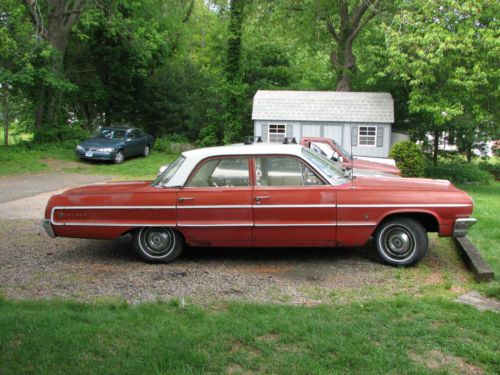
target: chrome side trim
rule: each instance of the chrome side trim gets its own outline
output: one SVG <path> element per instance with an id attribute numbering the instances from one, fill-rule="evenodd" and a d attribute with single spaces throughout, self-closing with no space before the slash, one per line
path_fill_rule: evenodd
<path id="1" fill-rule="evenodd" d="M 338 224 L 334 223 L 305 223 L 303 224 L 256 224 L 253 226 L 258 227 L 334 227 Z"/>
<path id="2" fill-rule="evenodd" d="M 169 227 L 173 227 L 177 226 L 176 223 L 163 223 L 159 224 L 145 223 L 92 223 L 84 223 L 74 222 L 68 223 L 57 223 L 52 225 L 63 226 L 82 226 L 105 227 L 162 227 L 166 226 Z"/>
<path id="3" fill-rule="evenodd" d="M 466 236 L 468 231 L 477 221 L 477 219 L 473 218 L 460 218 L 455 221 L 453 233 L 453 237 L 462 237 Z"/>
<path id="4" fill-rule="evenodd" d="M 338 204 L 337 207 L 342 208 L 415 208 L 436 207 L 471 207 L 473 204 Z"/>
<path id="5" fill-rule="evenodd" d="M 334 208 L 338 206 L 335 204 L 299 204 L 279 205 L 270 205 L 264 204 L 262 205 L 254 205 L 251 207 L 256 208 Z"/>
<path id="6" fill-rule="evenodd" d="M 227 227 L 253 227 L 253 223 L 238 223 L 234 224 L 177 224 L 178 227 Z"/>
<path id="7" fill-rule="evenodd" d="M 338 221 L 337 226 L 375 226 L 378 224 L 375 222 L 359 222 L 361 223 L 355 222 L 339 222 Z"/>
<path id="8" fill-rule="evenodd" d="M 252 205 L 191 205 L 187 206 L 177 206 L 178 209 L 207 209 L 222 208 L 233 209 L 252 208 Z"/>
<path id="9" fill-rule="evenodd" d="M 150 210 L 171 209 L 175 209 L 177 206 L 55 206 L 51 209 L 50 222 L 54 225 L 75 225 L 73 224 L 67 224 L 63 222 L 56 222 L 54 219 L 54 215 L 56 210 L 92 210 L 113 209 L 117 210 L 122 209 L 133 209 Z"/>
<path id="10" fill-rule="evenodd" d="M 49 236 L 49 237 L 54 238 L 56 237 L 55 232 L 54 234 L 53 229 L 51 223 L 49 219 L 43 219 L 42 222 L 42 226 L 46 232 Z"/>

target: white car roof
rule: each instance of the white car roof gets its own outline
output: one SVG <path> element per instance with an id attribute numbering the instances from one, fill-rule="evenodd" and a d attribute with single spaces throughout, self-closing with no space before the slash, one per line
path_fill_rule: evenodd
<path id="1" fill-rule="evenodd" d="M 300 155 L 303 147 L 302 145 L 294 144 L 261 143 L 247 144 L 249 145 L 242 144 L 238 144 L 223 146 L 203 148 L 191 150 L 181 153 L 187 158 L 199 158 L 200 160 L 204 158 L 213 156 L 242 155 L 274 154 L 273 153 L 279 154 Z"/>
<path id="2" fill-rule="evenodd" d="M 243 144 L 239 144 L 224 146 L 201 148 L 183 152 L 182 154 L 185 158 L 182 164 L 172 178 L 165 186 L 170 187 L 183 186 L 192 171 L 200 161 L 208 157 L 219 156 L 258 155 L 271 154 L 290 155 L 301 156 L 302 152 L 303 146 L 296 144 L 257 143 L 247 145 Z"/>

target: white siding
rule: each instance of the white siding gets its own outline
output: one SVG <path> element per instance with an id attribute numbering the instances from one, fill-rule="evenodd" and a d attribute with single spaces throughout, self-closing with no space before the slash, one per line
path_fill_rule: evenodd
<path id="1" fill-rule="evenodd" d="M 323 135 L 324 137 L 332 139 L 341 144 L 343 143 L 342 136 L 342 125 L 325 125 L 324 128 L 324 133 Z"/>

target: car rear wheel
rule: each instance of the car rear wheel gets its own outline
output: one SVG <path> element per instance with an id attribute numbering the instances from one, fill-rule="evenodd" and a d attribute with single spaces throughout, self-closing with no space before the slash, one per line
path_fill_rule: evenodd
<path id="1" fill-rule="evenodd" d="M 150 149 L 149 145 L 146 145 L 144 148 L 143 152 L 143 156 L 146 157 L 148 157 L 150 153 Z"/>
<path id="2" fill-rule="evenodd" d="M 425 228 L 419 222 L 409 218 L 398 218 L 396 219 L 390 219 L 382 223 L 377 230 L 374 236 L 375 245 L 381 258 L 387 263 L 394 266 L 409 266 L 414 265 L 424 258 L 428 250 L 428 238 Z"/>
<path id="3" fill-rule="evenodd" d="M 114 160 L 113 160 L 115 164 L 121 164 L 124 160 L 124 155 L 123 151 L 120 150 L 115 153 L 115 155 Z"/>
<path id="4" fill-rule="evenodd" d="M 182 235 L 176 231 L 166 227 L 143 227 L 135 232 L 133 236 L 133 242 L 135 251 L 146 261 L 151 262 L 159 262 L 166 263 L 171 262 L 180 256 L 184 248 L 184 241 Z"/>

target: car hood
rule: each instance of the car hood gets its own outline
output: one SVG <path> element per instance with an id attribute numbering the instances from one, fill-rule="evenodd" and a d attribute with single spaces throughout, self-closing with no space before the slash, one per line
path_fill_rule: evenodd
<path id="1" fill-rule="evenodd" d="M 458 190 L 447 180 L 441 180 L 422 178 L 400 178 L 396 177 L 394 178 L 374 177 L 360 176 L 354 178 L 353 185 L 358 188 L 365 188 L 363 187 L 371 188 L 375 187 L 377 188 L 391 190 Z"/>
<path id="2" fill-rule="evenodd" d="M 366 176 L 375 177 L 396 178 L 402 178 L 398 175 L 396 175 L 392 173 L 389 173 L 382 171 L 371 169 L 364 169 L 354 168 L 353 171 L 353 175 L 356 176 Z"/>
<path id="3" fill-rule="evenodd" d="M 80 145 L 87 148 L 90 147 L 113 147 L 117 146 L 123 142 L 123 140 L 119 139 L 110 139 L 98 138 L 94 138 L 92 139 L 86 140 L 81 142 Z"/>
<path id="4" fill-rule="evenodd" d="M 400 172 L 399 168 L 387 164 L 370 161 L 359 159 L 355 159 L 351 161 L 354 168 L 361 169 L 367 169 L 382 172 L 399 175 L 401 173 Z"/>

